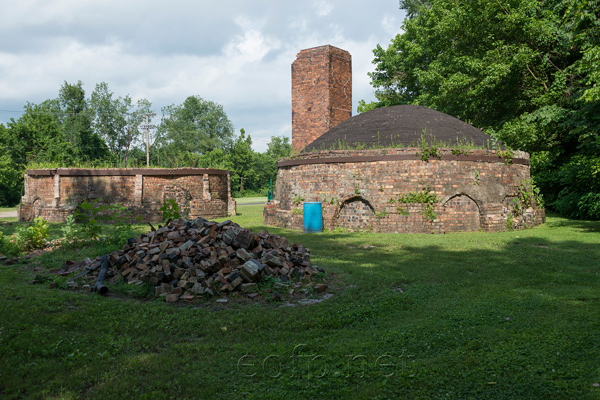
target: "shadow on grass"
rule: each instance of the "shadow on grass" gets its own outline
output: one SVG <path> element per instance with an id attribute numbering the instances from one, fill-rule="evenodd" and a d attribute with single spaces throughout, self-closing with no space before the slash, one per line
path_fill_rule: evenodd
<path id="1" fill-rule="evenodd" d="M 487 398 L 593 398 L 596 394 L 593 384 L 600 381 L 596 348 L 600 338 L 600 280 L 597 274 L 600 261 L 600 247 L 595 222 L 575 221 L 553 217 L 543 226 L 526 231 L 437 235 L 365 234 L 336 233 L 310 234 L 261 226 L 261 213 L 250 207 L 234 222 L 256 231 L 265 229 L 312 248 L 312 261 L 336 276 L 332 299 L 307 307 L 280 307 L 269 304 L 217 311 L 169 307 L 161 303 L 140 304 L 29 285 L 12 268 L 0 267 L 1 366 L 11 366 L 11 376 L 3 376 L 0 388 L 8 397 L 58 397 L 61 391 L 77 397 L 188 398 L 269 398 Z M 322 361 L 325 368 L 312 370 L 289 355 L 300 343 L 315 363 Z M 375 365 L 380 355 L 393 355 L 394 374 L 385 377 Z M 238 360 L 247 354 L 257 357 L 249 368 L 252 376 L 239 369 Z M 281 372 L 265 370 L 263 361 L 281 361 Z M 81 248 L 60 257 L 89 256 Z"/>
<path id="2" fill-rule="evenodd" d="M 568 228 L 585 232 L 600 233 L 600 221 L 587 221 L 581 220 L 567 219 L 563 218 L 556 214 L 549 214 L 549 216 L 554 217 L 551 221 L 546 223 L 548 228 Z"/>

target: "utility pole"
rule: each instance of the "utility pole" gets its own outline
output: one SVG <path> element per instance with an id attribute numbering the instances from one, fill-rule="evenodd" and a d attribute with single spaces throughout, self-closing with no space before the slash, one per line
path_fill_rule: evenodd
<path id="1" fill-rule="evenodd" d="M 147 167 L 149 167 L 149 129 L 154 129 L 157 127 L 154 125 L 150 125 L 149 122 L 149 118 L 150 116 L 154 116 L 157 114 L 153 113 L 142 113 L 138 115 L 145 116 L 146 120 L 146 124 L 144 125 L 140 125 L 141 129 L 146 129 L 146 134 L 147 162 Z"/>

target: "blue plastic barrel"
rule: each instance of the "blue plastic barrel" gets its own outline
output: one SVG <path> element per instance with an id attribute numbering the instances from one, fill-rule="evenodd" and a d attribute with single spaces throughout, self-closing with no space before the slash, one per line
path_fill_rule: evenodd
<path id="1" fill-rule="evenodd" d="M 321 202 L 304 202 L 303 207 L 304 233 L 312 233 L 323 232 L 322 207 Z"/>

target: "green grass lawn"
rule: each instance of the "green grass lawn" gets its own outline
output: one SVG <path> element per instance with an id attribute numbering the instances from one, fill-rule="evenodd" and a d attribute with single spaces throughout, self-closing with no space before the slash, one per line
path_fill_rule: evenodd
<path id="1" fill-rule="evenodd" d="M 236 203 L 237 205 L 241 205 L 253 203 L 266 203 L 267 201 L 267 197 L 244 197 L 242 198 L 236 198 Z"/>
<path id="2" fill-rule="evenodd" d="M 284 307 L 266 302 L 222 307 L 215 303 L 173 307 L 157 300 L 139 300 L 52 289 L 44 285 L 32 285 L 32 265 L 57 266 L 66 260 L 98 255 L 109 249 L 87 248 L 45 254 L 20 265 L 0 268 L 0 398 L 133 398 L 138 399 L 227 398 L 264 398 L 493 399 L 600 399 L 600 223 L 576 221 L 550 215 L 546 224 L 533 230 L 500 233 L 473 233 L 438 235 L 415 235 L 330 233 L 310 234 L 274 228 L 268 230 L 312 248 L 312 261 L 336 278 L 330 286 L 331 299 L 306 307 Z M 233 220 L 256 231 L 266 228 L 262 224 L 262 206 L 248 206 Z"/>
<path id="3" fill-rule="evenodd" d="M 17 211 L 17 207 L 0 207 L 0 212 L 6 212 L 13 211 Z"/>

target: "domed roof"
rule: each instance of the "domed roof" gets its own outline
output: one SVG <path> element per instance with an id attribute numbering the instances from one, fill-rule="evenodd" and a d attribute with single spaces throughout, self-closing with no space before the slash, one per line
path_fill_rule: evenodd
<path id="1" fill-rule="evenodd" d="M 424 106 L 408 105 L 399 105 L 375 109 L 348 119 L 335 126 L 304 148 L 303 152 L 314 150 L 323 150 L 361 148 L 404 147 L 418 146 L 423 137 L 430 145 L 435 144 L 439 146 L 440 142 L 450 145 L 458 143 L 468 143 L 478 147 L 492 147 L 493 139 L 481 130 L 456 118 Z"/>

